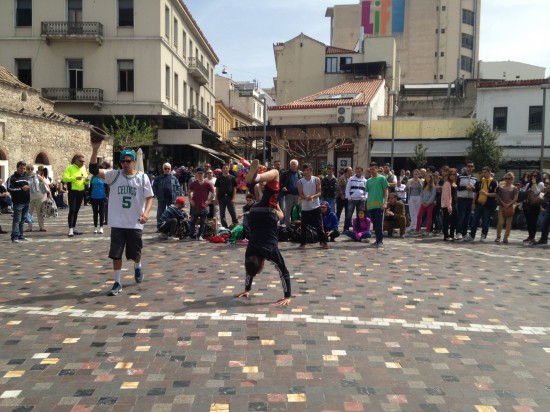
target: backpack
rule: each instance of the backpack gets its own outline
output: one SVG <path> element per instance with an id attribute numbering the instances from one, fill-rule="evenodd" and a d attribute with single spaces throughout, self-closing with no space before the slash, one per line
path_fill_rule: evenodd
<path id="1" fill-rule="evenodd" d="M 217 234 L 217 224 L 215 220 L 213 219 L 208 219 L 205 226 L 205 237 L 207 238 L 218 235 Z"/>
<path id="2" fill-rule="evenodd" d="M 290 240 L 290 234 L 286 227 L 284 226 L 279 226 L 278 229 L 278 241 L 281 242 L 286 242 Z"/>

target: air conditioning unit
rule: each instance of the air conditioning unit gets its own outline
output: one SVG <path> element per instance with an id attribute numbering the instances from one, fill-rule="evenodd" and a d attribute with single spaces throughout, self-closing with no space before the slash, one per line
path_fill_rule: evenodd
<path id="1" fill-rule="evenodd" d="M 352 110 L 352 106 L 338 106 L 337 109 L 337 116 L 336 114 L 337 119 L 337 123 L 351 123 Z"/>

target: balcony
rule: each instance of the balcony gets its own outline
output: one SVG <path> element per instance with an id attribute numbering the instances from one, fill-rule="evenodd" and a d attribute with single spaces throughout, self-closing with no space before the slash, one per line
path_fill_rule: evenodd
<path id="1" fill-rule="evenodd" d="M 189 57 L 188 66 L 188 73 L 202 86 L 208 83 L 209 79 L 209 75 L 208 71 L 204 65 L 195 57 Z"/>
<path id="2" fill-rule="evenodd" d="M 48 44 L 52 39 L 75 40 L 94 40 L 98 42 L 98 44 L 102 44 L 103 38 L 103 27 L 102 23 L 96 22 L 71 22 L 66 21 L 62 22 L 41 22 L 41 37 L 45 39 Z"/>
<path id="3" fill-rule="evenodd" d="M 103 90 L 96 88 L 84 88 L 80 89 L 72 88 L 42 88 L 41 91 L 42 97 L 54 101 L 94 102 L 103 102 Z"/>
<path id="4" fill-rule="evenodd" d="M 195 107 L 194 107 L 188 110 L 188 117 L 206 126 L 209 126 L 209 118 Z"/>

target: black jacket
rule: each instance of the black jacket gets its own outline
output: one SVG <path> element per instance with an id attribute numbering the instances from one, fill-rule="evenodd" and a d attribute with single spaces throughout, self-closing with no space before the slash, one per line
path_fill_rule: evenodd
<path id="1" fill-rule="evenodd" d="M 11 195 L 13 204 L 22 204 L 30 202 L 30 186 L 28 191 L 21 190 L 23 186 L 29 186 L 28 176 L 26 174 L 20 175 L 16 172 L 9 178 L 7 187 L 9 192 Z"/>

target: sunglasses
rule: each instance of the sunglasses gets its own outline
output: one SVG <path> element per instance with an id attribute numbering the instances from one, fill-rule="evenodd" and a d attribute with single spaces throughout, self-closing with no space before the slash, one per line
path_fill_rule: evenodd
<path id="1" fill-rule="evenodd" d="M 131 163 L 132 161 L 133 160 L 128 160 L 124 159 L 126 160 L 122 160 L 119 162 L 124 163 Z"/>
<path id="2" fill-rule="evenodd" d="M 508 177 L 506 177 L 505 180 L 512 180 L 512 178 Z"/>

